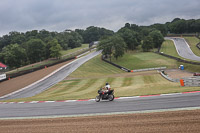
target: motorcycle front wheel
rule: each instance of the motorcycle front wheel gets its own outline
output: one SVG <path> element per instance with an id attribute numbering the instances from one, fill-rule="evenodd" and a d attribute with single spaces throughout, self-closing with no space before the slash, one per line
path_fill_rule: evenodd
<path id="1" fill-rule="evenodd" d="M 114 99 L 114 95 L 109 95 L 109 96 L 108 100 L 111 101 L 115 100 Z"/>
<path id="2" fill-rule="evenodd" d="M 98 102 L 100 101 L 100 96 L 96 96 L 95 101 Z"/>

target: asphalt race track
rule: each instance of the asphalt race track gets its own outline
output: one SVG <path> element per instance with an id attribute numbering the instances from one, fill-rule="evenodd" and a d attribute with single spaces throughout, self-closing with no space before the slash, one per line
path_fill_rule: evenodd
<path id="1" fill-rule="evenodd" d="M 164 39 L 173 40 L 174 43 L 177 51 L 180 56 L 184 58 L 196 61 L 200 61 L 200 57 L 195 55 L 192 51 L 187 43 L 184 38 L 173 38 L 167 37 Z"/>
<path id="2" fill-rule="evenodd" d="M 47 78 L 41 81 L 36 84 L 32 85 L 28 87 L 26 87 L 20 91 L 11 95 L 8 95 L 0 98 L 0 100 L 4 100 L 20 98 L 30 97 L 40 93 L 44 91 L 57 83 L 61 81 L 65 78 L 80 66 L 87 61 L 96 56 L 100 54 L 102 52 L 100 51 L 96 51 L 92 53 L 78 59 L 74 61 L 68 65 L 67 65 L 60 70 L 55 73 Z"/>
<path id="3" fill-rule="evenodd" d="M 200 107 L 200 93 L 185 93 L 187 94 L 165 95 L 159 96 L 145 97 L 137 98 L 119 99 L 115 99 L 115 100 L 111 102 L 107 101 L 101 101 L 98 103 L 93 100 L 89 101 L 67 102 L 44 103 L 29 103 L 19 104 L 21 103 L 13 104 L 0 104 L 0 119 L 8 118 L 31 117 L 41 117 L 58 116 L 62 117 L 74 115 L 98 114 L 105 113 L 122 112 L 143 111 L 148 110 L 148 111 L 152 110 L 169 109 L 181 108 Z"/>
<path id="4" fill-rule="evenodd" d="M 200 92 L 195 93 L 191 93 L 181 94 L 178 93 L 173 95 L 166 95 L 146 97 L 140 97 L 121 99 L 116 99 L 112 102 L 106 101 L 102 101 L 98 103 L 93 100 L 88 101 L 66 102 L 59 102 L 37 103 L 0 103 L 0 119 L 5 119 L 9 118 L 16 119 L 14 118 L 50 117 L 54 117 L 56 116 L 61 117 L 81 115 L 98 114 L 111 113 L 122 112 L 145 111 L 169 109 L 191 108 L 195 107 L 200 109 Z M 100 51 L 98 52 L 94 52 L 77 60 L 63 68 L 51 76 L 40 82 L 24 90 L 14 94 L 1 99 L 0 100 L 28 97 L 38 94 L 47 89 L 51 86 L 62 80 L 81 65 L 88 60 L 101 53 Z M 178 44 L 184 44 L 182 40 L 178 40 Z"/>

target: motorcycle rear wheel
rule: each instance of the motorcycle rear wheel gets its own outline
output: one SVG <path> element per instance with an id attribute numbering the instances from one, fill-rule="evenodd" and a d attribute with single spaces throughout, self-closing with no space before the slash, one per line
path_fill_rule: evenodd
<path id="1" fill-rule="evenodd" d="M 100 96 L 96 96 L 95 101 L 98 102 L 100 101 Z"/>

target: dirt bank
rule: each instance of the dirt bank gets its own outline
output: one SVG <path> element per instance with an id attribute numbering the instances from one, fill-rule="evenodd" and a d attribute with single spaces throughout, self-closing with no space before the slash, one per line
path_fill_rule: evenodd
<path id="1" fill-rule="evenodd" d="M 146 132 L 151 133 L 170 133 L 174 132 L 185 133 L 198 133 L 200 130 L 200 110 L 195 110 L 193 111 L 181 111 L 167 112 L 155 113 L 135 114 L 123 115 L 101 116 L 87 117 L 67 118 L 45 119 L 18 120 L 0 120 L 0 132 L 5 133 L 64 133 L 68 132 L 70 133 L 75 132 L 80 133 L 92 133 L 96 132 L 99 133 L 103 132 L 108 133 L 106 132 L 113 133 L 142 133 Z"/>
<path id="2" fill-rule="evenodd" d="M 71 61 L 67 61 L 67 62 L 62 63 L 49 67 L 45 69 L 45 68 L 25 75 L 14 78 L 10 80 L 5 81 L 0 83 L 0 96 L 2 96 L 10 93 L 20 89 L 37 81 L 41 79 L 57 69 L 66 64 L 70 62 Z"/>

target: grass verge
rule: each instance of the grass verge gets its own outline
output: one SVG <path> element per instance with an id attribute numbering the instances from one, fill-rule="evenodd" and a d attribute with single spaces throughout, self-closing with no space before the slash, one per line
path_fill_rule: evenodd
<path id="1" fill-rule="evenodd" d="M 178 67 L 175 60 L 170 59 L 166 57 L 156 54 L 152 52 L 139 52 L 129 51 L 121 58 L 120 58 L 117 60 L 113 58 L 112 61 L 113 62 L 119 65 L 123 66 L 132 70 L 139 69 L 149 68 L 160 67 L 166 66 L 168 68 L 178 68 Z"/>
<path id="2" fill-rule="evenodd" d="M 200 56 L 200 51 L 196 46 L 200 41 L 198 38 L 194 37 L 184 37 L 186 41 L 187 41 L 190 46 L 191 49 L 195 55 Z"/>
<path id="3" fill-rule="evenodd" d="M 137 75 L 131 74 L 119 76 L 115 76 L 104 78 L 97 78 L 79 79 L 67 80 L 63 81 L 49 89 L 40 94 L 30 98 L 18 99 L 13 101 L 37 101 L 60 100 L 81 99 L 88 99 L 93 98 L 97 95 L 97 91 L 100 87 L 104 86 L 106 81 L 112 80 L 112 82 L 110 82 L 112 88 L 115 89 L 115 97 L 130 96 L 147 95 L 175 93 L 180 92 L 191 91 L 195 91 L 200 90 L 200 87 L 180 87 L 180 83 L 176 83 L 170 82 L 161 77 L 158 73 L 154 72 L 156 73 L 150 75 L 146 74 Z M 8 101 L 12 101 L 14 100 L 10 100 Z"/>
<path id="4" fill-rule="evenodd" d="M 20 99 L 8 100 L 11 101 L 28 101 L 59 100 L 82 99 L 88 99 L 93 98 L 97 95 L 97 91 L 100 87 L 104 86 L 106 82 L 110 83 L 112 88 L 115 89 L 115 97 L 129 96 L 148 95 L 170 93 L 182 92 L 189 91 L 195 91 L 200 90 L 200 87 L 181 87 L 179 83 L 170 82 L 162 77 L 155 71 L 144 72 L 132 73 L 127 73 L 104 62 L 100 58 L 100 56 L 97 56 L 89 61 L 83 65 L 69 76 L 66 81 L 64 80 L 56 85 L 45 91 L 33 97 Z"/>

